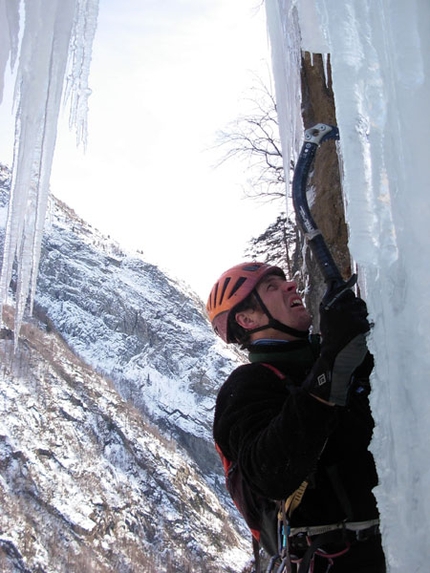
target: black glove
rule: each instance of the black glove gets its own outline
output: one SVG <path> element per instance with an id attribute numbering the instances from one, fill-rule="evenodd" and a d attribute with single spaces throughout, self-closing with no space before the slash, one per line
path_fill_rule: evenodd
<path id="1" fill-rule="evenodd" d="M 370 328 L 367 318 L 367 308 L 365 302 L 358 298 L 349 289 L 344 292 L 330 305 L 324 304 L 320 305 L 320 324 L 322 340 L 320 355 L 304 383 L 304 387 L 313 395 L 340 406 L 346 406 L 349 388 L 353 372 L 363 361 L 368 351 L 366 341 L 366 334 Z"/>
<path id="2" fill-rule="evenodd" d="M 326 302 L 320 304 L 320 331 L 322 339 L 322 347 L 321 351 L 327 356 L 331 355 L 333 357 L 349 342 L 359 334 L 364 334 L 368 332 L 370 328 L 367 318 L 368 315 L 366 303 L 361 299 L 356 297 L 349 288 L 339 295 L 332 304 Z"/>

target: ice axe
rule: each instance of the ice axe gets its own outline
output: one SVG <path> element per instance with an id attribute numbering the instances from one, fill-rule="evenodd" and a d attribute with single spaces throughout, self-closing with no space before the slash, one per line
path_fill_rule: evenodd
<path id="1" fill-rule="evenodd" d="M 297 161 L 294 172 L 292 191 L 293 204 L 296 215 L 297 221 L 317 261 L 327 287 L 322 303 L 326 308 L 330 307 L 344 291 L 353 287 L 357 280 L 357 275 L 353 274 L 348 281 L 344 281 L 338 268 L 328 248 L 321 232 L 318 228 L 310 212 L 306 195 L 306 189 L 309 172 L 319 146 L 324 142 L 330 139 L 339 140 L 339 131 L 337 127 L 320 123 L 306 130 L 304 136 L 304 142 Z"/>

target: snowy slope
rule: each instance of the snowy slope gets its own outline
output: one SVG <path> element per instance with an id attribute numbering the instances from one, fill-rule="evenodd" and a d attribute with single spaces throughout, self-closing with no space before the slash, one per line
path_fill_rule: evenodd
<path id="1" fill-rule="evenodd" d="M 2 507 L 0 522 L 0 568 L 1 572 L 34 571 L 56 572 L 153 571 L 185 571 L 189 565 L 192 570 L 219 571 L 240 571 L 239 564 L 247 558 L 240 540 L 229 524 L 229 519 L 215 496 L 205 483 L 192 460 L 173 441 L 165 438 L 128 403 L 121 399 L 111 383 L 80 362 L 56 334 L 44 332 L 34 323 L 24 325 L 18 351 L 14 354 L 12 338 L 4 328 L 1 332 L 0 351 L 2 366 L 0 374 L 0 495 Z"/>
<path id="2" fill-rule="evenodd" d="M 215 395 L 220 382 L 241 358 L 224 347 L 213 334 L 198 298 L 137 255 L 127 255 L 119 246 L 90 227 L 65 206 L 53 199 L 50 224 L 44 237 L 34 319 L 24 324 L 18 349 L 13 353 L 12 310 L 7 307 L 7 322 L 0 338 L 2 369 L 0 376 L 0 495 L 4 509 L 0 522 L 0 569 L 6 571 L 91 571 L 184 571 L 189 564 L 192 570 L 241 572 L 250 555 L 250 541 L 241 536 L 246 530 L 239 519 L 240 533 L 234 530 L 238 515 L 227 499 L 221 467 L 212 445 L 211 426 Z M 4 218 L 6 199 L 4 188 L 0 193 L 0 215 Z M 7 170 L 2 169 L 0 180 L 8 187 Z"/>
<path id="3" fill-rule="evenodd" d="M 169 278 L 156 267 L 145 263 L 143 257 L 136 253 L 131 255 L 122 252 L 117 244 L 102 236 L 61 204 L 53 201 L 52 223 L 47 229 L 43 243 L 35 307 L 51 321 L 74 351 L 94 368 L 112 379 L 122 396 L 164 428 L 167 434 L 179 440 L 197 460 L 206 476 L 219 467 L 219 462 L 212 446 L 211 431 L 215 393 L 220 384 L 232 369 L 239 356 L 223 345 L 214 335 L 204 312 L 202 302 L 182 285 Z"/>

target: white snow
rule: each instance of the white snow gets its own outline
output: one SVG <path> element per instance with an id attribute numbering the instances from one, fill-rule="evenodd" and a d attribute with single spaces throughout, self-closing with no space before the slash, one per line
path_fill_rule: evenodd
<path id="1" fill-rule="evenodd" d="M 64 81 L 67 76 L 66 96 L 70 98 L 71 105 L 70 120 L 76 127 L 78 140 L 86 138 L 86 122 L 87 100 L 89 95 L 88 78 L 91 48 L 97 22 L 98 0 L 34 0 L 25 3 L 23 8 L 24 30 L 19 49 L 19 64 L 16 76 L 15 98 L 16 114 L 12 188 L 6 227 L 6 235 L 0 284 L 0 305 L 6 302 L 15 258 L 17 259 L 16 326 L 15 331 L 18 335 L 28 297 L 31 309 L 35 291 L 40 250 L 49 193 L 49 182 L 57 132 L 57 122 L 60 109 Z M 0 42 L 0 71 L 4 71 L 8 57 L 12 66 L 18 49 L 20 0 L 0 3 L 0 22 L 4 36 L 10 39 Z M 3 93 L 3 82 L 0 86 Z"/>
<path id="2" fill-rule="evenodd" d="M 361 287 L 375 325 L 369 343 L 377 361 L 373 377 L 372 405 L 376 426 L 372 447 L 376 459 L 380 482 L 375 492 L 381 513 L 384 545 L 390 572 L 427 572 L 430 549 L 426 540 L 430 517 L 430 386 L 428 380 L 430 369 L 430 304 L 428 292 L 430 229 L 430 204 L 428 193 L 430 174 L 428 134 L 430 126 L 429 104 L 430 100 L 430 3 L 426 0 L 266 0 L 283 145 L 286 158 L 297 153 L 297 117 L 299 113 L 297 54 L 302 50 L 331 55 L 334 91 L 344 173 L 344 188 L 350 234 L 350 248 L 359 270 Z"/>

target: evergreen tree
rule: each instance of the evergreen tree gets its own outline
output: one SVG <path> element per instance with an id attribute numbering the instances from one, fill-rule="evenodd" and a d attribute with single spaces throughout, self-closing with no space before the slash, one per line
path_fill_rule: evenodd
<path id="1" fill-rule="evenodd" d="M 250 240 L 244 254 L 246 258 L 260 261 L 275 265 L 278 265 L 285 269 L 289 277 L 294 277 L 299 270 L 301 265 L 301 253 L 298 228 L 295 222 L 289 217 L 282 213 L 261 235 Z"/>

